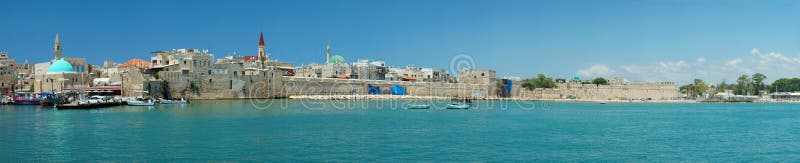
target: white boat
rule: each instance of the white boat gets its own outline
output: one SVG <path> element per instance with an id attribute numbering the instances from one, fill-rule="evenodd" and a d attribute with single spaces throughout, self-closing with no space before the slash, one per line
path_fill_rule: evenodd
<path id="1" fill-rule="evenodd" d="M 129 101 L 128 100 L 127 105 L 132 106 L 153 106 L 156 104 L 151 100 L 147 100 L 149 101 Z"/>
<path id="2" fill-rule="evenodd" d="M 183 99 L 179 100 L 171 100 L 163 99 L 159 99 L 160 103 L 163 104 L 186 104 L 190 103 L 188 101 Z"/>
<path id="3" fill-rule="evenodd" d="M 430 107 L 430 105 L 428 104 L 413 104 L 409 105 L 405 108 L 410 109 L 429 109 Z"/>
<path id="4" fill-rule="evenodd" d="M 453 103 L 449 104 L 446 108 L 447 109 L 469 109 L 471 106 L 469 104 L 463 103 Z"/>

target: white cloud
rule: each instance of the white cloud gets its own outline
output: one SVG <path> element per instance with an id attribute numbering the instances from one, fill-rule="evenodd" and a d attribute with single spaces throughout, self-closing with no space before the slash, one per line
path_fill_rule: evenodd
<path id="1" fill-rule="evenodd" d="M 751 50 L 751 54 L 760 54 L 760 50 L 756 48 L 754 48 Z"/>
<path id="2" fill-rule="evenodd" d="M 577 74 L 583 77 L 588 77 L 586 78 L 595 77 L 606 77 L 615 74 L 616 72 L 607 66 L 606 65 L 598 64 L 599 65 L 594 65 L 589 67 L 589 68 L 577 71 Z"/>
<path id="3" fill-rule="evenodd" d="M 735 66 L 743 62 L 744 61 L 740 58 L 734 58 L 736 59 L 729 60 L 725 65 L 731 66 Z"/>
<path id="4" fill-rule="evenodd" d="M 603 76 L 606 77 L 624 77 L 636 81 L 671 81 L 679 83 L 687 83 L 693 79 L 698 78 L 706 80 L 710 82 L 719 82 L 723 80 L 731 81 L 736 79 L 740 75 L 745 74 L 762 73 L 768 75 L 768 81 L 772 81 L 779 78 L 792 77 L 800 77 L 800 60 L 800 56 L 788 56 L 778 52 L 762 53 L 758 48 L 753 48 L 748 56 L 746 52 L 737 57 L 730 58 L 708 59 L 699 56 L 696 61 L 690 62 L 682 60 L 649 62 L 637 64 L 625 64 L 616 66 L 608 66 L 601 64 L 592 65 L 588 68 L 576 71 L 580 75 L 591 77 Z"/>

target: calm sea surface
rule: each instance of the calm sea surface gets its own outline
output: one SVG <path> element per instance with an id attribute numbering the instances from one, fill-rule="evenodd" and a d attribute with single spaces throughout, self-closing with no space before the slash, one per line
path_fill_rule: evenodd
<path id="1" fill-rule="evenodd" d="M 800 160 L 800 105 L 784 104 L 618 104 L 531 102 L 479 102 L 477 107 L 469 110 L 406 110 L 401 106 L 410 101 L 311 101 L 289 100 L 221 100 L 217 101 L 195 101 L 187 105 L 163 105 L 152 107 L 124 106 L 91 110 L 61 110 L 43 109 L 36 106 L 0 106 L 0 162 L 37 161 L 82 161 L 86 160 L 117 161 L 139 160 L 144 161 L 406 161 L 420 160 L 443 161 L 639 161 L 785 161 Z M 436 101 L 434 107 L 442 108 L 446 101 Z"/>

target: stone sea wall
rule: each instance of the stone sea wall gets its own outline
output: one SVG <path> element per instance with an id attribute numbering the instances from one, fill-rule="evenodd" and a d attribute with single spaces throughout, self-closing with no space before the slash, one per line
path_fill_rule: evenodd
<path id="1" fill-rule="evenodd" d="M 295 95 L 344 95 L 357 94 L 364 95 L 369 94 L 369 85 L 379 86 L 382 94 L 390 94 L 392 85 L 398 85 L 403 87 L 408 95 L 423 96 L 438 96 L 451 97 L 458 96 L 462 97 L 479 96 L 485 97 L 496 96 L 494 92 L 493 85 L 487 84 L 446 83 L 442 82 L 419 82 L 397 81 L 373 80 L 339 79 L 325 78 L 284 77 L 283 83 L 286 94 L 290 96 Z"/>
<path id="2" fill-rule="evenodd" d="M 681 96 L 676 85 L 672 83 L 664 82 L 650 82 L 646 83 L 632 83 L 624 84 L 602 85 L 574 83 L 558 83 L 557 88 L 547 89 L 528 90 L 522 87 L 520 83 L 514 83 L 512 90 L 512 97 L 524 99 L 541 99 L 545 100 L 552 99 L 573 99 L 596 100 L 619 100 L 640 99 L 663 100 L 674 100 Z"/>
<path id="3" fill-rule="evenodd" d="M 433 82 L 420 82 L 346 79 L 322 78 L 289 77 L 274 73 L 264 72 L 264 74 L 235 76 L 225 75 L 213 75 L 195 79 L 191 77 L 170 78 L 159 80 L 146 80 L 148 77 L 132 77 L 142 75 L 132 72 L 126 82 L 135 82 L 133 87 L 127 84 L 125 89 L 126 95 L 146 95 L 154 97 L 197 99 L 226 99 L 249 98 L 283 98 L 292 96 L 323 95 L 369 95 L 369 85 L 380 87 L 382 94 L 391 94 L 391 89 L 394 84 L 404 87 L 407 94 L 416 96 L 458 97 L 498 98 L 501 88 L 496 82 L 480 84 Z M 606 100 L 647 99 L 658 100 L 671 100 L 676 99 L 681 95 L 674 83 L 634 83 L 603 85 L 572 83 L 558 83 L 558 88 L 529 90 L 522 87 L 520 82 L 513 82 L 510 98 L 532 100 L 565 99 Z"/>

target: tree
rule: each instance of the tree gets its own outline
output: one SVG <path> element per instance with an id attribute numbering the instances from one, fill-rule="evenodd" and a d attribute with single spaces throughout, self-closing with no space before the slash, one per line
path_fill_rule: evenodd
<path id="1" fill-rule="evenodd" d="M 552 88 L 556 87 L 556 85 L 555 81 L 551 78 L 547 77 L 543 74 L 539 74 L 536 78 L 533 78 L 525 79 L 522 84 L 523 87 L 528 89 L 531 90 L 538 88 Z"/>
<path id="2" fill-rule="evenodd" d="M 682 93 L 689 95 L 687 96 L 695 97 L 699 97 L 709 89 L 708 85 L 706 85 L 704 81 L 700 79 L 695 79 L 694 78 L 693 83 L 681 86 L 679 89 Z"/>
<path id="3" fill-rule="evenodd" d="M 731 88 L 730 87 L 725 81 L 722 81 L 722 82 L 718 84 L 716 88 L 718 92 L 719 91 L 724 91 Z"/>
<path id="4" fill-rule="evenodd" d="M 737 80 L 737 87 L 735 91 L 735 94 L 744 95 L 749 95 L 749 90 L 751 85 L 751 81 L 747 75 L 741 75 Z"/>
<path id="5" fill-rule="evenodd" d="M 756 74 L 751 75 L 752 84 L 753 86 L 752 91 L 754 95 L 760 95 L 760 93 L 761 91 L 766 89 L 766 85 L 764 82 L 765 78 L 766 80 L 767 78 L 764 74 L 758 73 L 754 73 Z"/>
<path id="6" fill-rule="evenodd" d="M 704 92 L 708 91 L 709 87 L 707 86 L 703 80 L 699 79 L 694 79 L 693 83 L 694 87 L 694 92 L 695 92 L 699 95 L 700 95 Z"/>
<path id="7" fill-rule="evenodd" d="M 800 91 L 800 78 L 782 78 L 773 82 L 771 86 L 773 91 L 778 92 L 791 92 Z"/>
<path id="8" fill-rule="evenodd" d="M 592 84 L 599 85 L 608 85 L 608 80 L 605 79 L 601 77 L 597 77 L 599 78 L 594 78 L 591 82 Z"/>

